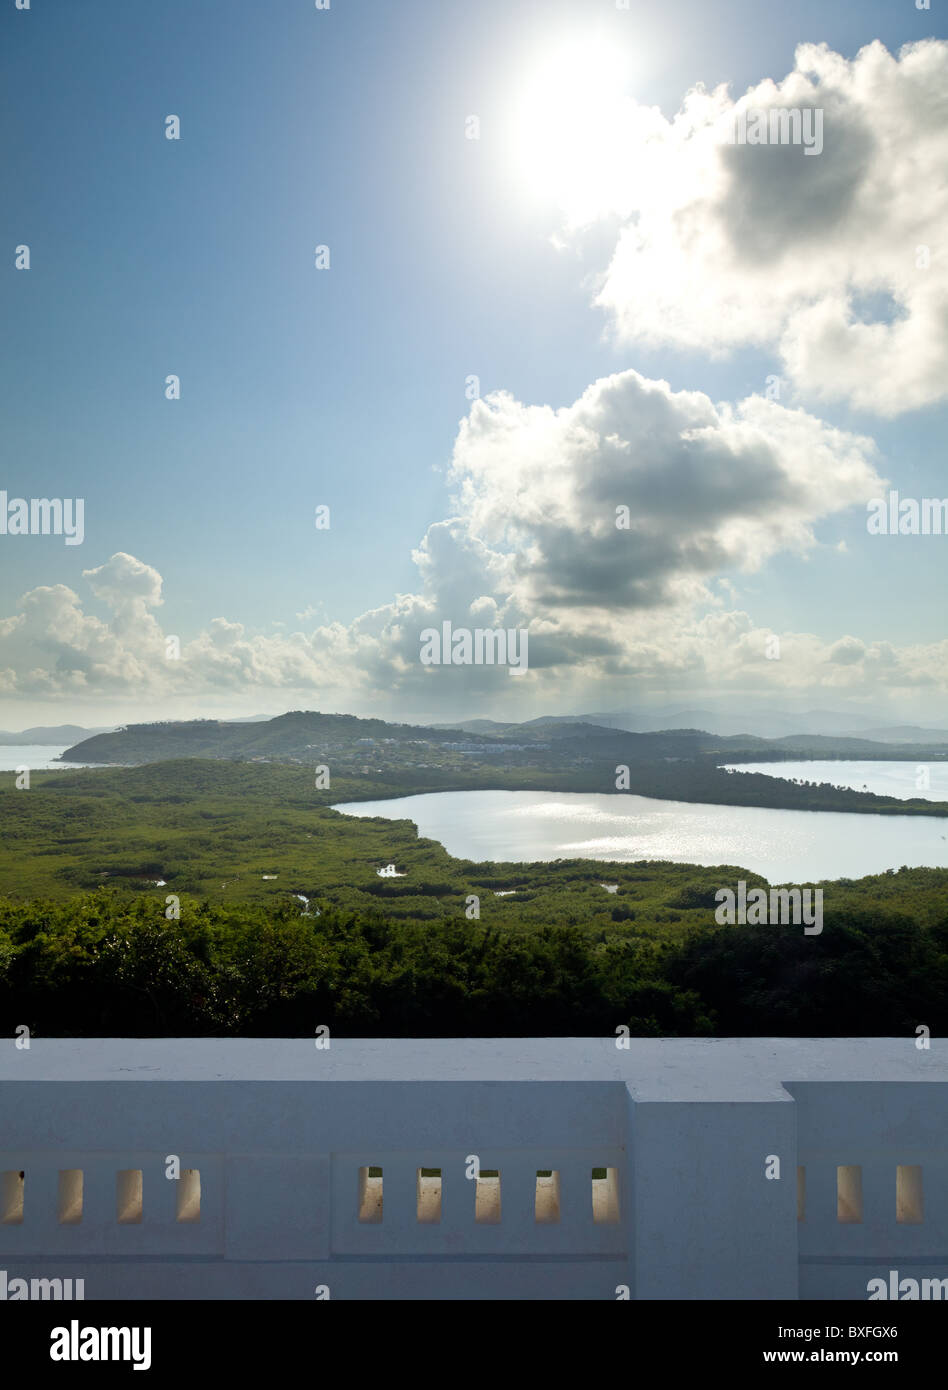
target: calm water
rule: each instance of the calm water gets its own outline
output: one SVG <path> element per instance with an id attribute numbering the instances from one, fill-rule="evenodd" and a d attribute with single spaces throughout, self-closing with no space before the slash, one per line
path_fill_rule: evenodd
<path id="1" fill-rule="evenodd" d="M 813 782 L 824 782 L 902 799 L 916 798 L 929 800 L 948 801 L 948 761 L 932 761 L 925 764 L 906 761 L 836 761 L 809 760 L 797 762 L 768 762 L 732 765 L 736 771 L 755 772 L 784 779 L 800 779 Z M 930 785 L 927 789 L 917 785 L 920 768 L 927 768 Z"/>
<path id="2" fill-rule="evenodd" d="M 19 766 L 27 766 L 32 771 L 100 766 L 98 764 L 71 762 L 65 764 L 52 761 L 72 745 L 0 745 L 0 771 L 10 771 Z"/>
<path id="3" fill-rule="evenodd" d="M 404 798 L 337 805 L 335 810 L 354 816 L 413 820 L 422 836 L 438 839 L 453 856 L 477 861 L 522 862 L 575 858 L 623 862 L 652 859 L 706 865 L 726 864 L 756 871 L 773 883 L 805 883 L 842 877 L 856 878 L 905 865 L 948 867 L 948 818 L 798 811 L 674 802 L 623 794 L 559 793 L 536 791 L 462 791 L 424 794 Z"/>

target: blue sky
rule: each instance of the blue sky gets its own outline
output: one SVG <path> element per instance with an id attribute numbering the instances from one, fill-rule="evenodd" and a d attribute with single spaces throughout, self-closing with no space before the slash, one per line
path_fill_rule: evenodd
<path id="1" fill-rule="evenodd" d="M 511 156 L 513 108 L 540 55 L 593 36 L 619 57 L 627 96 L 672 118 L 689 88 L 730 83 L 732 96 L 793 71 L 796 44 L 823 42 L 848 61 L 873 39 L 889 48 L 947 33 L 944 19 L 909 3 L 631 3 L 628 12 L 603 3 L 343 3 L 168 0 L 160 5 L 35 0 L 27 13 L 5 6 L 0 23 L 5 154 L 2 408 L 7 427 L 3 485 L 11 496 L 85 497 L 85 543 L 67 548 L 58 536 L 3 537 L 0 549 L 1 618 L 13 619 L 22 594 L 60 584 L 78 595 L 84 619 L 108 625 L 109 654 L 88 655 L 94 633 L 72 638 L 68 613 L 26 642 L 28 621 L 11 627 L 0 712 L 5 727 L 72 719 L 90 723 L 144 714 L 251 713 L 304 705 L 417 717 L 539 712 L 755 689 L 753 675 L 717 685 L 712 660 L 678 662 L 680 677 L 586 667 L 575 645 L 555 679 L 510 699 L 510 683 L 403 687 L 384 678 L 390 653 L 349 678 L 338 641 L 325 649 L 331 688 L 320 689 L 318 639 L 296 681 L 271 645 L 210 671 L 195 648 L 193 683 L 176 671 L 173 691 L 135 643 L 135 625 L 193 642 L 221 617 L 250 641 L 358 619 L 420 589 L 413 553 L 431 526 L 457 514 L 445 474 L 463 415 L 468 375 L 528 406 L 570 407 L 594 381 L 629 370 L 721 403 L 758 393 L 782 365 L 775 343 L 734 342 L 724 356 L 671 341 L 617 341 L 609 313 L 592 302 L 616 243 L 616 220 L 606 214 L 563 247 L 557 197 L 525 193 Z M 722 579 L 761 629 L 927 650 L 926 693 L 917 703 L 907 684 L 822 689 L 818 671 L 773 695 L 832 705 L 855 699 L 934 719 L 943 695 L 943 610 L 945 537 L 868 539 L 863 504 L 812 519 L 816 544 L 803 553 L 779 546 L 753 572 L 730 562 L 700 576 L 720 598 Z M 819 402 L 804 387 L 790 399 L 829 426 L 876 441 L 876 471 L 911 496 L 944 496 L 945 403 L 936 398 L 904 411 L 865 409 L 865 392 Z M 163 580 L 159 607 L 150 577 L 115 598 L 123 574 L 91 585 L 82 573 L 129 555 Z M 331 530 L 314 530 L 313 507 L 331 505 Z M 13 269 L 13 247 L 30 245 L 30 272 Z M 313 248 L 331 247 L 331 270 L 314 270 Z M 181 376 L 181 400 L 164 399 L 166 374 Z M 181 141 L 163 138 L 168 113 L 181 117 Z M 465 140 L 465 118 L 480 116 L 480 140 Z"/>

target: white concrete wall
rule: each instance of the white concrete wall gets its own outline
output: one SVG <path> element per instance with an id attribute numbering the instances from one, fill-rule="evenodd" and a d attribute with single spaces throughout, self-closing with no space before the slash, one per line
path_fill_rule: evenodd
<path id="1" fill-rule="evenodd" d="M 311 1042 L 214 1040 L 35 1042 L 29 1053 L 0 1048 L 0 1171 L 25 1172 L 23 1221 L 0 1224 L 0 1267 L 12 1277 L 85 1278 L 87 1298 L 313 1298 L 318 1285 L 328 1286 L 331 1298 L 613 1298 L 621 1285 L 635 1298 L 866 1298 L 866 1281 L 895 1267 L 918 1278 L 948 1274 L 948 1069 L 940 1058 L 916 1052 L 906 1040 L 636 1040 L 623 1052 L 609 1039 L 338 1043 L 322 1053 Z M 915 1225 L 895 1221 L 895 1171 L 898 1164 L 922 1167 L 925 1216 Z M 501 1221 L 475 1221 L 475 1183 L 466 1174 L 470 1154 L 501 1174 Z M 176 1221 L 176 1184 L 165 1176 L 167 1155 L 201 1174 L 200 1221 Z M 836 1220 L 836 1168 L 843 1163 L 863 1169 L 863 1221 L 849 1224 Z M 116 1174 L 125 1168 L 143 1171 L 142 1222 L 122 1225 L 116 1220 Z M 82 1221 L 64 1225 L 58 1220 L 58 1173 L 68 1168 L 85 1174 Z M 359 1170 L 383 1168 L 383 1221 L 359 1222 Z M 441 1221 L 418 1221 L 417 1169 L 442 1169 Z M 615 1169 L 616 1221 L 594 1221 L 592 1168 Z M 535 1221 L 536 1170 L 559 1173 L 560 1220 Z M 797 1220 L 796 1171 L 802 1164 L 808 1177 L 805 1218 Z M 780 1179 L 766 1177 L 771 1158 L 780 1158 Z"/>
<path id="2" fill-rule="evenodd" d="M 904 1277 L 948 1277 L 948 1086 L 908 1082 L 847 1083 L 790 1083 L 798 1118 L 799 1134 L 797 1162 L 806 1170 L 806 1206 L 804 1219 L 798 1223 L 801 1298 L 865 1298 L 868 1280 L 896 1267 Z M 917 1224 L 899 1223 L 896 1209 L 896 1174 L 899 1164 L 921 1167 L 924 1218 Z M 837 1221 L 837 1168 L 843 1164 L 861 1167 L 862 1222 L 848 1223 Z"/>
<path id="3" fill-rule="evenodd" d="M 795 1117 L 792 1102 L 636 1102 L 633 1097 L 630 1131 L 635 1177 L 631 1229 L 637 1299 L 792 1299 L 797 1297 L 797 1250 L 795 1164 Z M 781 1159 L 780 1178 L 766 1177 L 773 1158 Z"/>

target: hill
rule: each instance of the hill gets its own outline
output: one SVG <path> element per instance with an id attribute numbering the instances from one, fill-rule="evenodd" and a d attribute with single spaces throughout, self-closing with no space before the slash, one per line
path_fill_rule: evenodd
<path id="1" fill-rule="evenodd" d="M 100 728 L 87 729 L 77 725 L 67 724 L 53 727 L 43 726 L 31 727 L 20 732 L 0 731 L 0 745 L 61 745 L 72 744 L 95 735 L 110 732 L 111 726 Z"/>
<path id="2" fill-rule="evenodd" d="M 863 758 L 931 761 L 946 757 L 945 744 L 878 743 L 865 739 L 802 733 L 770 741 L 750 734 L 725 736 L 690 727 L 640 733 L 571 720 L 543 719 L 508 725 L 479 720 L 480 731 L 392 723 L 342 714 L 296 711 L 268 720 L 242 724 L 213 720 L 129 725 L 79 742 L 63 754 L 61 760 L 132 766 L 184 758 L 322 764 L 346 775 L 383 775 L 405 790 L 440 786 L 442 774 L 459 775 L 456 788 L 470 785 L 466 774 L 492 771 L 505 779 L 492 785 L 509 785 L 509 774 L 520 771 L 522 788 L 545 785 L 577 790 L 614 790 L 615 767 L 629 764 L 666 772 L 645 794 L 732 803 L 737 792 L 726 789 L 723 772 L 716 778 L 721 795 L 682 795 L 683 770 L 671 771 L 674 763 L 694 764 L 693 782 L 713 780 L 717 764 L 774 760 Z M 784 786 L 779 800 L 754 804 L 797 805 Z M 565 788 L 562 777 L 574 777 Z"/>

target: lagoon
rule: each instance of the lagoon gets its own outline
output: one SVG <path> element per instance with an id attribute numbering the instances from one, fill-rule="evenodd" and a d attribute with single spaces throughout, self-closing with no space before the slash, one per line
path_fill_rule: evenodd
<path id="1" fill-rule="evenodd" d="M 499 790 L 440 792 L 393 799 L 340 804 L 333 809 L 352 816 L 413 820 L 421 836 L 439 840 L 453 857 L 481 862 L 546 862 L 560 858 L 618 862 L 660 860 L 709 866 L 730 865 L 760 873 L 772 883 L 811 883 L 843 877 L 857 878 L 904 866 L 948 866 L 948 818 L 803 811 L 666 801 L 633 795 Z"/>

